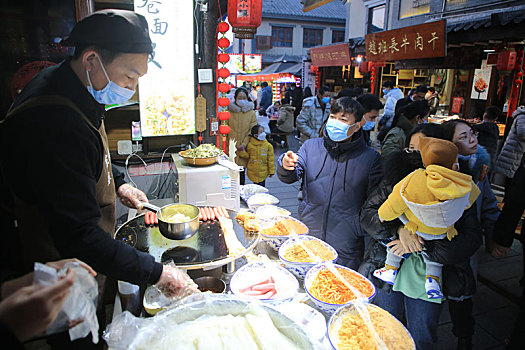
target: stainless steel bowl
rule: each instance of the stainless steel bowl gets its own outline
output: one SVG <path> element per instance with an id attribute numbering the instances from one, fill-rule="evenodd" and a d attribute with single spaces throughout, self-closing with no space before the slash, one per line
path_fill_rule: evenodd
<path id="1" fill-rule="evenodd" d="M 160 208 L 149 203 L 142 203 L 142 206 L 146 209 L 156 212 L 159 224 L 159 230 L 164 237 L 174 240 L 184 240 L 189 238 L 197 232 L 199 228 L 199 208 L 190 204 L 181 204 L 179 203 L 166 205 Z M 180 223 L 172 223 L 164 219 L 175 214 L 182 214 L 191 218 L 189 219 L 191 220 Z"/>

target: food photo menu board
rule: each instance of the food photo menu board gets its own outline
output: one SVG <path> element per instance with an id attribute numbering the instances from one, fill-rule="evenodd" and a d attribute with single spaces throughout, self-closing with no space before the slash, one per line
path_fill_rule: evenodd
<path id="1" fill-rule="evenodd" d="M 186 135 L 195 133 L 195 105 L 194 84 L 193 1 L 151 0 L 140 0 L 135 2 L 135 12 L 144 16 L 147 20 L 154 51 L 148 62 L 148 73 L 139 80 L 140 117 L 143 137 L 175 135 Z"/>

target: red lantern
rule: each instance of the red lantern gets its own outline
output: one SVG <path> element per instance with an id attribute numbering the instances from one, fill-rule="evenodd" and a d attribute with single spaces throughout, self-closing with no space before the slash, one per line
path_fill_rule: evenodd
<path id="1" fill-rule="evenodd" d="M 218 102 L 219 106 L 223 107 L 227 107 L 230 103 L 230 102 L 229 98 L 224 97 L 220 97 L 219 99 L 218 97 Z"/>
<path id="2" fill-rule="evenodd" d="M 524 82 L 520 79 L 518 79 L 513 82 L 517 85 L 523 84 L 521 83 Z"/>
<path id="3" fill-rule="evenodd" d="M 218 46 L 221 48 L 225 49 L 229 47 L 230 46 L 230 42 L 227 38 L 223 37 L 218 40 Z"/>
<path id="4" fill-rule="evenodd" d="M 226 53 L 220 53 L 218 56 L 218 62 L 223 63 L 223 64 L 227 63 L 230 59 L 229 55 Z"/>
<path id="5" fill-rule="evenodd" d="M 225 68 L 220 68 L 218 71 L 218 73 L 219 77 L 224 79 L 228 77 L 230 74 L 229 70 Z"/>
<path id="6" fill-rule="evenodd" d="M 230 126 L 226 125 L 219 125 L 219 133 L 225 135 L 225 134 L 229 134 L 230 132 Z"/>
<path id="7" fill-rule="evenodd" d="M 224 112 L 220 112 L 219 111 L 218 116 L 221 121 L 225 121 L 230 119 L 230 113 L 226 111 L 222 111 Z"/>
<path id="8" fill-rule="evenodd" d="M 261 25 L 262 5 L 262 0 L 228 0 L 228 19 L 231 25 L 236 38 L 243 39 L 253 39 L 258 27 Z"/>
<path id="9" fill-rule="evenodd" d="M 224 33 L 228 31 L 230 26 L 229 27 L 228 23 L 224 22 L 220 22 L 218 25 L 218 31 L 222 33 Z"/>
<path id="10" fill-rule="evenodd" d="M 223 93 L 229 92 L 230 88 L 229 84 L 225 83 L 222 83 L 218 84 L 218 90 Z"/>

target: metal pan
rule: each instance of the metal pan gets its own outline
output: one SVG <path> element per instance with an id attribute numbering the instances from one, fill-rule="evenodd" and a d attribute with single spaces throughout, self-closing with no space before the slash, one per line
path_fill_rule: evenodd
<path id="1" fill-rule="evenodd" d="M 159 231 L 166 238 L 174 240 L 184 240 L 189 238 L 197 232 L 199 228 L 199 210 L 196 206 L 188 204 L 178 204 L 180 203 L 166 205 L 160 208 L 149 203 L 141 203 L 143 208 L 156 212 L 158 219 Z M 180 223 L 173 223 L 167 221 L 164 219 L 178 213 L 188 216 L 191 220 Z"/>

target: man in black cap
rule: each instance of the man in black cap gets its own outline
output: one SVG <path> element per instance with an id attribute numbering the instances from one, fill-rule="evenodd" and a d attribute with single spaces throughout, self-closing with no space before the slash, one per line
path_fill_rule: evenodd
<path id="1" fill-rule="evenodd" d="M 134 94 L 139 77 L 147 73 L 148 56 L 153 52 L 145 18 L 131 11 L 103 10 L 86 17 L 77 24 L 63 45 L 75 46 L 74 56 L 40 73 L 29 83 L 18 97 L 0 126 L 0 221 L 4 250 L 0 258 L 0 277 L 2 282 L 31 271 L 35 262 L 44 262 L 67 258 L 77 258 L 86 262 L 98 272 L 111 278 L 142 285 L 147 283 L 156 284 L 169 294 L 180 294 L 196 290 L 190 278 L 178 269 L 167 267 L 155 262 L 153 257 L 114 239 L 116 196 L 129 207 L 138 207 L 141 201 L 148 201 L 143 192 L 124 183 L 123 176 L 113 175 L 103 120 L 106 104 L 124 103 Z"/>

